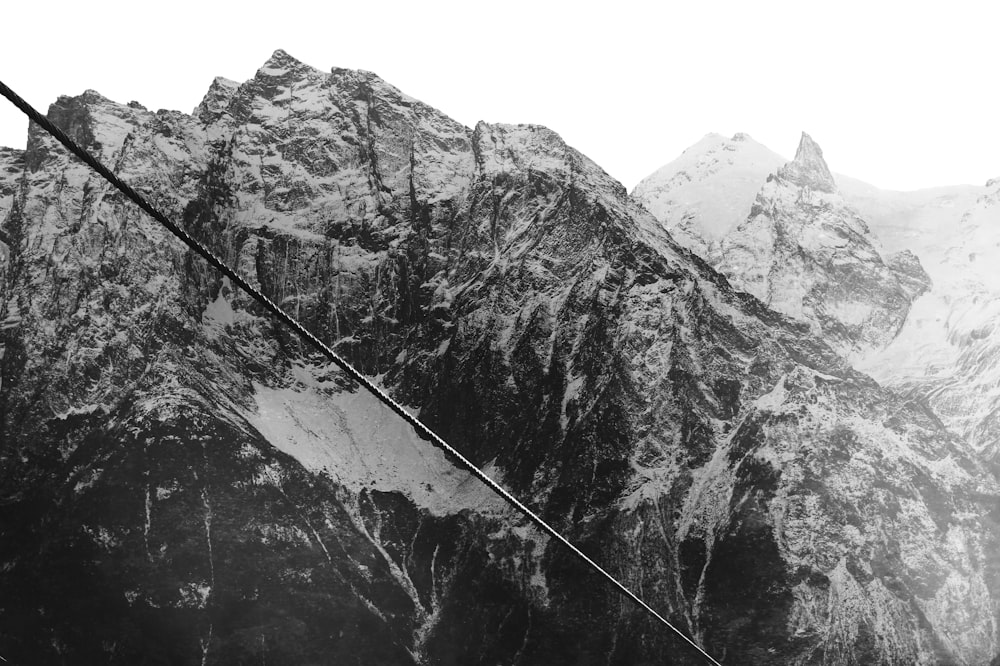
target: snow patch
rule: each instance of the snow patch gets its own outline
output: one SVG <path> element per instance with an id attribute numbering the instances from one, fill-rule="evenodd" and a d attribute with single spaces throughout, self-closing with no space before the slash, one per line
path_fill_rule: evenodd
<path id="1" fill-rule="evenodd" d="M 774 411 L 778 409 L 785 401 L 787 397 L 787 392 L 785 384 L 786 376 L 782 376 L 771 391 L 762 395 L 755 401 L 755 405 L 759 410 Z"/>
<path id="2" fill-rule="evenodd" d="M 319 390 L 319 385 L 276 388 L 254 383 L 256 412 L 245 411 L 243 415 L 273 446 L 295 458 L 309 470 L 324 474 L 356 492 L 366 489 L 401 492 L 434 515 L 448 515 L 467 509 L 483 512 L 497 512 L 506 509 L 506 504 L 475 477 L 453 465 L 440 450 L 419 438 L 411 427 L 365 390 L 331 392 Z M 490 463 L 482 470 L 496 480 L 498 471 Z"/>

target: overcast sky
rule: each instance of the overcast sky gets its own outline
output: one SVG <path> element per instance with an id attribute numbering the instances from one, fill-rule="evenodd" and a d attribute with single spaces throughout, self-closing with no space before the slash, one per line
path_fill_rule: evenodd
<path id="1" fill-rule="evenodd" d="M 6 3 L 0 12 L 5 30 L 0 42 L 0 78 L 42 111 L 60 94 L 76 95 L 90 88 L 122 103 L 135 99 L 150 108 L 193 109 L 216 75 L 244 81 L 278 48 L 321 70 L 335 66 L 366 69 L 471 127 L 477 120 L 538 123 L 551 127 L 631 189 L 641 179 L 711 131 L 729 135 L 742 131 L 787 157 L 793 155 L 801 131 L 808 131 L 821 145 L 832 170 L 887 188 L 902 189 L 961 183 L 981 184 L 1000 175 L 999 2 L 853 2 L 766 2 L 604 2 L 597 4 L 510 0 L 491 2 L 301 2 L 243 3 L 239 9 L 221 9 L 208 0 L 153 3 L 78 1 L 49 3 Z M 0 145 L 24 147 L 27 122 L 11 105 L 0 99 Z"/>

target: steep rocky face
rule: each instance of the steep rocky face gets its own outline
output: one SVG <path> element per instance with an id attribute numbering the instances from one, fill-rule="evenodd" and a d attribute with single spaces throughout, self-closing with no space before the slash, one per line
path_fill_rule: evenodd
<path id="1" fill-rule="evenodd" d="M 761 189 L 747 219 L 723 239 L 715 265 L 738 287 L 757 297 L 773 309 L 809 323 L 813 332 L 825 338 L 849 358 L 892 341 L 906 317 L 912 300 L 931 286 L 914 256 L 898 257 L 886 265 L 865 222 L 844 201 L 816 143 L 804 133 L 794 160 L 780 169 Z M 900 277 L 892 267 L 903 269 Z"/>
<path id="2" fill-rule="evenodd" d="M 9 210 L 18 186 L 23 169 L 24 151 L 0 147 L 0 218 L 5 217 Z"/>
<path id="3" fill-rule="evenodd" d="M 952 186 L 908 192 L 885 191 L 849 177 L 837 175 L 838 193 L 860 216 L 884 249 L 884 260 L 913 304 L 904 326 L 888 349 L 875 348 L 854 356 L 856 366 L 897 390 L 915 395 L 933 405 L 946 424 L 980 449 L 992 441 L 990 418 L 992 411 L 992 352 L 978 347 L 986 345 L 992 318 L 991 304 L 995 297 L 988 250 L 996 244 L 996 208 L 989 202 L 995 197 L 996 181 L 984 186 Z M 701 211 L 692 203 L 679 202 L 675 207 L 656 207 L 643 192 L 654 188 L 662 199 L 679 190 L 679 168 L 672 162 L 642 182 L 633 195 L 642 200 L 680 241 L 718 261 L 719 254 L 714 226 L 721 217 Z M 700 176 L 716 197 L 717 207 L 749 208 L 753 198 L 736 172 L 743 170 L 764 179 L 764 169 L 745 157 L 730 167 L 733 173 L 707 171 Z M 686 151 L 683 160 L 711 163 L 700 144 Z M 679 219 L 687 220 L 683 229 L 674 230 Z M 687 243 L 685 233 L 703 240 Z M 928 275 L 933 288 L 925 293 Z"/>
<path id="4" fill-rule="evenodd" d="M 837 189 L 834 179 L 823 157 L 822 150 L 810 136 L 803 132 L 794 160 L 784 165 L 777 174 L 779 178 L 814 192 L 834 193 Z"/>
<path id="5" fill-rule="evenodd" d="M 397 396 L 725 663 L 985 663 L 998 652 L 997 488 L 966 447 L 919 404 L 901 399 L 857 372 L 801 323 L 762 306 L 683 248 L 607 174 L 544 127 L 481 124 L 469 130 L 363 71 L 321 73 L 278 51 L 248 83 L 217 80 L 193 116 L 118 105 L 91 93 L 58 101 L 49 115 L 364 371 L 381 376 Z M 0 545 L 0 649 L 22 662 L 309 662 L 485 664 L 699 663 L 698 659 L 493 499 L 435 450 L 269 322 L 247 301 L 38 133 L 32 134 L 5 230 L 12 249 L 2 302 L 18 321 L 4 330 Z"/>

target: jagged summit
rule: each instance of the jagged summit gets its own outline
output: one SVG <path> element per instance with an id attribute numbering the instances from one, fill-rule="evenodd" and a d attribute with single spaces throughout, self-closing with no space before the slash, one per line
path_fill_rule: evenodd
<path id="1" fill-rule="evenodd" d="M 230 101 L 239 87 L 239 83 L 223 77 L 216 77 L 213 81 L 199 105 L 193 110 L 192 115 L 207 123 L 215 119 L 228 108 Z"/>
<path id="2" fill-rule="evenodd" d="M 19 184 L 19 177 L 23 171 L 25 151 L 6 147 L 0 147 L 0 233 L 3 234 L 3 223 L 7 213 L 18 190 Z M 0 243 L 6 243 L 4 236 L 0 236 Z"/>
<path id="3" fill-rule="evenodd" d="M 826 341 L 850 359 L 889 343 L 904 321 L 912 301 L 928 289 L 931 283 L 915 255 L 902 255 L 887 264 L 864 219 L 841 197 L 819 146 L 807 133 L 803 133 L 794 159 L 780 168 L 759 191 L 747 219 L 723 238 L 718 253 L 709 260 L 739 288 L 752 294 L 775 310 L 809 323 Z"/>
<path id="4" fill-rule="evenodd" d="M 99 103 L 106 103 L 112 101 L 96 90 L 88 88 L 78 95 L 59 95 L 54 103 L 56 105 L 68 103 L 72 101 L 89 104 Z"/>
<path id="5" fill-rule="evenodd" d="M 837 190 L 835 181 L 824 159 L 821 148 L 807 133 L 803 132 L 794 160 L 786 165 L 779 171 L 778 176 L 783 179 L 814 190 L 832 193 Z"/>
<path id="6" fill-rule="evenodd" d="M 278 84 L 311 79 L 322 76 L 327 76 L 324 72 L 293 57 L 283 50 L 278 49 L 269 57 L 257 71 L 253 80 L 260 81 L 271 81 Z"/>
<path id="7" fill-rule="evenodd" d="M 276 49 L 272 54 L 265 62 L 262 66 L 262 69 L 267 68 L 284 68 L 288 69 L 295 68 L 301 68 L 316 69 L 294 57 L 282 49 Z"/>
<path id="8" fill-rule="evenodd" d="M 292 72 L 297 72 L 315 75 L 319 74 L 323 75 L 330 74 L 339 77 L 347 77 L 363 79 L 372 79 L 384 82 L 382 78 L 374 72 L 363 69 L 356 69 L 333 66 L 326 72 L 302 61 L 282 49 L 276 49 L 258 70 L 258 76 L 262 74 L 269 76 L 283 75 Z"/>

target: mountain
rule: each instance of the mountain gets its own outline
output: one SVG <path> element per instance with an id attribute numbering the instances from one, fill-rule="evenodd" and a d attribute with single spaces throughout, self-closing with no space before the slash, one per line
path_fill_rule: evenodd
<path id="1" fill-rule="evenodd" d="M 633 189 L 632 196 L 668 228 L 677 241 L 702 256 L 710 256 L 723 237 L 746 219 L 757 195 L 769 176 L 776 173 L 788 160 L 741 132 L 730 139 L 712 133 L 688 149 L 678 158 L 647 176 Z M 919 256 L 925 256 L 922 250 L 939 246 L 937 234 L 957 223 L 962 216 L 987 191 L 985 187 L 968 185 L 931 188 L 906 192 L 881 189 L 849 176 L 833 174 L 837 190 L 873 231 L 885 251 L 891 254 L 907 249 Z"/>
<path id="2" fill-rule="evenodd" d="M 546 128 L 531 125 L 459 124 L 365 71 L 313 69 L 278 50 L 248 82 L 217 79 L 192 115 L 118 104 L 91 91 L 53 103 L 49 117 L 364 371 L 724 663 L 987 663 L 1000 652 L 997 483 L 966 442 L 950 433 L 922 402 L 888 391 L 852 366 L 807 324 L 769 308 L 680 244 L 620 184 Z M 24 154 L 9 161 L 17 174 L 2 229 L 10 251 L 3 256 L 0 427 L 0 654 L 14 663 L 696 664 L 700 658 L 621 598 L 263 314 L 256 306 L 33 126 Z M 809 154 L 783 180 L 813 179 Z"/>
<path id="3" fill-rule="evenodd" d="M 890 387 L 928 403 L 950 429 L 963 437 L 994 465 L 997 427 L 994 422 L 1000 403 L 994 393 L 998 370 L 992 360 L 997 356 L 990 340 L 995 323 L 994 302 L 1000 295 L 1000 288 L 992 272 L 991 249 L 996 247 L 1000 211 L 996 207 L 998 180 L 983 186 L 952 186 L 905 192 L 883 190 L 839 174 L 833 178 L 843 201 L 869 229 L 869 239 L 904 288 L 918 296 L 894 340 L 884 338 L 852 355 L 857 367 Z M 739 236 L 734 230 L 740 224 L 719 210 L 744 210 L 749 217 L 753 201 L 747 182 L 766 180 L 768 167 L 756 155 L 771 151 L 757 144 L 752 155 L 739 153 L 739 142 L 715 136 L 714 140 L 731 156 L 724 169 L 718 167 L 717 150 L 707 138 L 641 182 L 632 195 L 658 217 L 679 241 L 720 265 L 720 246 L 724 241 L 732 251 Z M 712 200 L 714 208 L 706 208 L 685 192 L 696 187 Z M 770 265 L 767 258 L 743 257 L 743 263 L 760 270 Z M 735 283 L 753 290 L 738 274 Z M 885 297 L 872 297 L 873 302 L 889 302 Z M 768 294 L 755 292 L 767 301 Z M 815 219 L 806 212 L 802 219 Z"/>
<path id="4" fill-rule="evenodd" d="M 823 337 L 849 358 L 869 349 L 884 347 L 895 335 L 905 319 L 912 301 L 930 287 L 929 280 L 911 252 L 883 259 L 866 224 L 839 193 L 818 145 L 804 133 L 794 159 L 768 178 L 755 199 L 747 219 L 722 238 L 714 263 L 737 287 L 757 297 L 773 309 L 809 323 L 813 332 Z"/>
<path id="5" fill-rule="evenodd" d="M 722 237 L 746 218 L 753 200 L 769 174 L 775 172 L 788 161 L 742 132 L 729 139 L 717 134 L 709 134 L 674 160 L 641 181 L 633 190 L 632 196 L 641 203 L 658 219 L 667 224 L 671 233 L 677 241 L 702 256 L 707 256 Z"/>
<path id="6" fill-rule="evenodd" d="M 1000 257 L 1000 182 L 1000 178 L 987 184 L 986 190 L 956 223 L 915 238 L 912 244 L 926 257 L 929 272 L 934 276 L 935 287 L 929 294 L 916 302 L 913 313 L 892 345 L 866 358 L 861 367 L 885 384 L 918 397 L 932 407 L 950 429 L 962 435 L 995 469 L 1000 470 L 1000 424 L 997 420 L 1000 397 L 997 387 L 1000 376 L 999 349 L 994 334 L 998 323 L 1000 284 L 994 268 Z"/>

